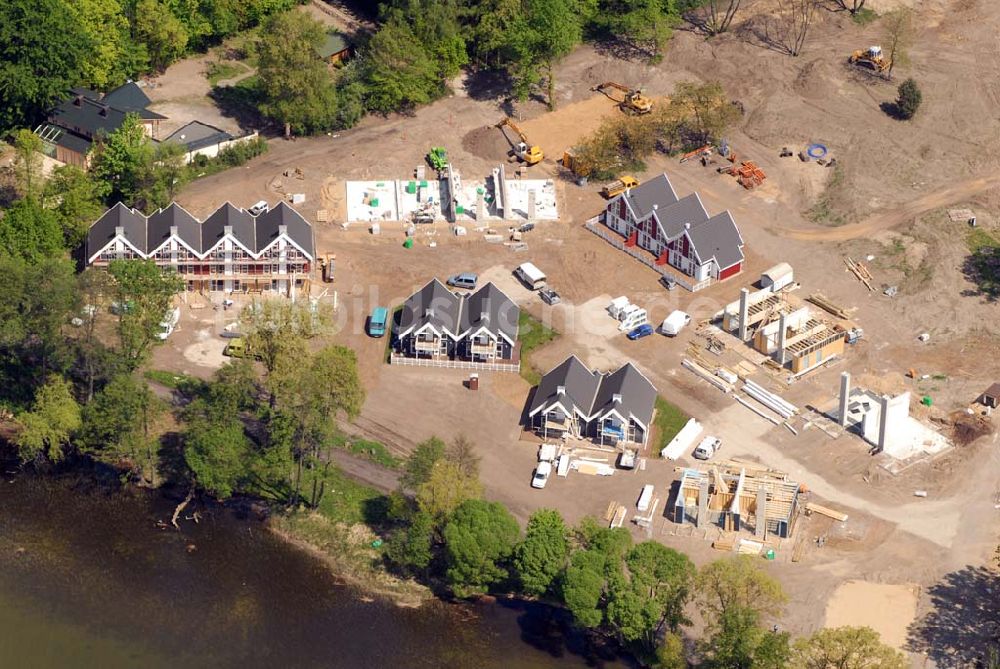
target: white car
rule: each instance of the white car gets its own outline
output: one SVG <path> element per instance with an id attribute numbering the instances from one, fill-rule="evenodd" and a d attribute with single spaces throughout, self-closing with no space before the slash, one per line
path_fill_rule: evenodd
<path id="1" fill-rule="evenodd" d="M 180 319 L 180 309 L 176 307 L 166 313 L 162 322 L 160 322 L 158 331 L 156 333 L 157 338 L 161 340 L 166 340 L 175 329 Z"/>
<path id="2" fill-rule="evenodd" d="M 539 489 L 544 488 L 548 480 L 552 470 L 551 462 L 543 461 L 537 465 L 531 484 L 532 487 Z"/>
<path id="3" fill-rule="evenodd" d="M 699 444 L 693 452 L 693 457 L 702 460 L 709 460 L 721 450 L 721 439 L 711 436 L 706 436 Z"/>

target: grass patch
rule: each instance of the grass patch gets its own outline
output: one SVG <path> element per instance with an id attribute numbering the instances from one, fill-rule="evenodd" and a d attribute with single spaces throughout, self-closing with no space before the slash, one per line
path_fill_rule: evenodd
<path id="1" fill-rule="evenodd" d="M 995 247 L 1000 246 L 1000 242 L 987 232 L 979 228 L 975 228 L 969 231 L 966 241 L 970 252 L 975 253 L 986 247 Z"/>
<path id="2" fill-rule="evenodd" d="M 839 164 L 833 167 L 833 173 L 823 193 L 815 204 L 808 212 L 808 216 L 813 222 L 833 226 L 841 226 L 847 222 L 843 215 L 835 211 L 833 204 L 833 198 L 838 188 L 844 183 L 844 173 Z"/>
<path id="3" fill-rule="evenodd" d="M 531 362 L 529 356 L 536 349 L 552 341 L 560 334 L 556 331 L 548 327 L 521 309 L 519 316 L 519 338 L 521 346 L 520 353 L 521 360 L 520 375 L 531 385 L 537 385 L 541 379 L 541 373 Z"/>
<path id="4" fill-rule="evenodd" d="M 377 524 L 384 518 L 385 498 L 382 493 L 348 477 L 334 464 L 304 470 L 303 475 L 302 494 L 306 501 L 310 500 L 315 485 L 317 492 L 322 491 L 319 503 L 314 511 L 332 521 L 350 524 L 363 523 L 370 525 Z"/>
<path id="5" fill-rule="evenodd" d="M 384 444 L 375 441 L 360 439 L 350 439 L 344 434 L 334 439 L 333 445 L 337 447 L 369 460 L 389 469 L 399 469 L 403 463 L 401 459 L 392 455 Z"/>
<path id="6" fill-rule="evenodd" d="M 210 85 L 214 87 L 218 85 L 220 81 L 230 79 L 249 71 L 249 68 L 240 63 L 229 61 L 213 61 L 208 64 L 206 72 L 206 77 Z"/>
<path id="7" fill-rule="evenodd" d="M 865 26 L 873 22 L 878 18 L 878 14 L 872 9 L 865 7 L 854 13 L 851 18 L 854 23 L 860 26 Z"/>
<path id="8" fill-rule="evenodd" d="M 655 442 L 660 444 L 660 449 L 670 442 L 686 424 L 690 417 L 677 407 L 658 395 L 655 404 L 656 415 L 654 420 Z"/>
<path id="9" fill-rule="evenodd" d="M 144 378 L 150 381 L 176 391 L 191 395 L 196 394 L 206 383 L 200 379 L 181 373 L 177 373 L 164 370 L 149 369 L 143 373 Z"/>

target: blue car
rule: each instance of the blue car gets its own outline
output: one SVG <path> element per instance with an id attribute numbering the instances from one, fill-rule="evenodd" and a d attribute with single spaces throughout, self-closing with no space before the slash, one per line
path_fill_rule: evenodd
<path id="1" fill-rule="evenodd" d="M 652 325 L 648 324 L 643 324 L 628 332 L 627 336 L 629 340 L 637 340 L 650 335 L 654 334 L 654 329 Z"/>

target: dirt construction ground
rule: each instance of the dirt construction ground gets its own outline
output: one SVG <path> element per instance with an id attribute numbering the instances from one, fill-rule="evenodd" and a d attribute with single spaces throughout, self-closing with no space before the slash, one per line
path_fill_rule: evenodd
<path id="1" fill-rule="evenodd" d="M 895 75 L 916 77 L 924 92 L 924 105 L 913 122 L 893 121 L 879 106 L 895 97 L 895 85 L 852 70 L 844 63 L 851 50 L 880 42 L 879 22 L 861 28 L 841 13 L 820 11 L 801 57 L 790 57 L 761 41 L 768 14 L 763 0 L 737 20 L 737 30 L 711 40 L 681 29 L 675 34 L 660 65 L 621 61 L 587 46 L 567 57 L 557 70 L 558 110 L 548 113 L 537 101 L 511 108 L 475 78 L 456 81 L 454 95 L 407 116 L 369 117 L 352 130 L 313 139 L 272 140 L 270 151 L 247 166 L 192 183 L 178 200 L 195 215 L 205 216 L 226 200 L 241 206 L 293 192 L 307 194 L 300 211 L 315 224 L 318 251 L 337 254 L 337 277 L 329 289 L 337 292 L 339 332 L 332 338 L 357 349 L 368 398 L 356 428 L 403 453 L 433 433 L 447 439 L 464 433 L 478 445 L 487 494 L 506 503 L 522 519 L 539 506 L 557 507 L 571 520 L 603 514 L 612 500 L 632 508 L 643 484 L 654 483 L 663 510 L 674 474 L 673 465 L 648 452 L 644 469 L 595 479 L 574 473 L 537 492 L 529 487 L 537 442 L 518 427 L 531 387 L 513 374 L 484 374 L 479 392 L 465 390 L 463 372 L 385 365 L 385 341 L 364 337 L 364 318 L 374 305 L 396 305 L 429 279 L 469 270 L 495 281 L 528 311 L 556 328 L 562 336 L 534 354 L 530 362 L 544 371 L 572 353 L 605 370 L 632 359 L 669 399 L 724 440 L 726 456 L 758 460 L 806 484 L 812 498 L 850 514 L 843 524 L 817 515 L 799 518 L 793 538 L 775 545 L 779 557 L 766 567 L 784 583 L 791 599 L 780 624 L 794 634 L 855 620 L 874 623 L 887 641 L 911 652 L 916 667 L 971 667 L 991 633 L 982 611 L 996 609 L 987 585 L 1000 522 L 1000 455 L 992 434 L 891 474 L 856 435 L 842 434 L 821 413 L 833 408 L 841 371 L 873 389 L 933 397 L 933 408 L 914 406 L 913 415 L 932 421 L 964 409 L 1000 375 L 997 305 L 978 293 L 966 270 L 968 227 L 948 219 L 947 208 L 971 207 L 983 228 L 996 234 L 1000 192 L 1000 56 L 994 39 L 1000 6 L 987 0 L 918 2 L 919 32 L 910 64 Z M 747 243 L 748 264 L 743 275 L 695 294 L 660 289 L 655 274 L 585 230 L 581 224 L 602 209 L 597 184 L 581 188 L 562 176 L 553 160 L 617 108 L 589 88 L 608 79 L 641 85 L 650 96 L 668 95 L 676 81 L 718 79 L 747 112 L 728 139 L 738 153 L 757 162 L 769 176 L 763 187 L 750 193 L 712 169 L 656 155 L 640 180 L 666 170 L 680 196 L 697 190 L 710 213 L 731 210 Z M 656 335 L 634 343 L 615 333 L 603 307 L 620 294 L 648 308 L 654 323 L 677 307 L 706 320 L 757 278 L 762 270 L 782 260 L 794 265 L 800 297 L 819 291 L 848 309 L 866 337 L 841 359 L 791 385 L 761 370 L 755 377 L 800 407 L 807 418 L 796 422 L 797 435 L 763 420 L 683 369 L 679 363 L 689 343 L 705 350 L 693 327 L 673 341 Z M 386 223 L 378 236 L 334 222 L 315 223 L 317 209 L 341 211 L 344 179 L 408 178 L 431 146 L 444 145 L 465 177 L 488 174 L 509 148 L 492 125 L 510 112 L 548 157 L 536 170 L 557 177 L 561 219 L 526 234 L 528 249 L 519 253 L 477 237 L 453 238 L 445 226 L 420 229 L 414 249 L 404 249 L 402 227 Z M 181 331 L 156 353 L 158 366 L 206 375 L 219 363 L 218 313 L 186 309 Z M 685 551 L 699 564 L 721 555 L 709 546 L 717 531 L 676 526 L 659 511 L 649 536 Z M 541 266 L 564 301 L 547 307 L 511 279 L 509 270 L 527 260 Z M 811 141 L 826 144 L 839 166 L 833 169 L 777 155 L 782 146 L 800 150 Z M 844 268 L 845 255 L 866 261 L 876 279 L 871 293 Z M 302 180 L 282 176 L 297 166 L 305 173 Z M 881 294 L 886 286 L 898 286 L 895 298 Z"/>

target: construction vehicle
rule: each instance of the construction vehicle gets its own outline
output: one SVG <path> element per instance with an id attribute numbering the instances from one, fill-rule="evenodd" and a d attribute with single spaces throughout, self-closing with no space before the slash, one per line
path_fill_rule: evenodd
<path id="1" fill-rule="evenodd" d="M 603 197 L 610 199 L 626 191 L 639 185 L 639 181 L 635 178 L 631 176 L 624 176 L 616 181 L 606 185 L 601 192 Z"/>
<path id="2" fill-rule="evenodd" d="M 543 160 L 544 154 L 538 145 L 532 145 L 522 130 L 507 116 L 494 126 L 502 131 L 505 126 L 511 128 L 517 135 L 520 141 L 516 143 L 511 142 L 514 154 L 528 165 L 533 165 L 537 164 Z"/>
<path id="3" fill-rule="evenodd" d="M 432 147 L 427 156 L 427 160 L 430 166 L 438 172 L 442 172 L 446 167 L 448 163 L 447 154 L 446 150 L 442 147 Z"/>
<path id="4" fill-rule="evenodd" d="M 854 51 L 849 58 L 850 64 L 865 66 L 870 68 L 880 74 L 887 73 L 893 61 L 884 55 L 881 46 L 871 46 L 867 49 Z"/>
<path id="5" fill-rule="evenodd" d="M 616 100 L 623 112 L 640 115 L 649 113 L 653 107 L 653 101 L 643 95 L 641 89 L 633 89 L 615 82 L 605 82 L 592 88 L 593 91 L 601 92 L 614 100 L 604 89 L 611 88 L 620 91 L 624 94 L 624 100 Z"/>

